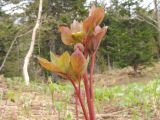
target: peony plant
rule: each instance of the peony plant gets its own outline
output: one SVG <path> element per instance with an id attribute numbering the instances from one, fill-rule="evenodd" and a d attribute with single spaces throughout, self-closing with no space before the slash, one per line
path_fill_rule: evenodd
<path id="1" fill-rule="evenodd" d="M 103 8 L 101 7 L 92 6 L 89 13 L 88 17 L 82 22 L 79 22 L 75 20 L 73 22 L 70 26 L 70 28 L 65 26 L 61 26 L 60 25 L 59 30 L 61 33 L 61 38 L 63 43 L 67 45 L 74 46 L 74 52 L 70 55 L 68 51 L 64 52 L 63 54 L 59 56 L 51 52 L 50 53 L 51 61 L 49 61 L 43 58 L 39 57 L 38 60 L 41 65 L 46 69 L 57 74 L 62 77 L 69 80 L 73 86 L 75 91 L 76 97 L 79 101 L 85 118 L 87 120 L 95 120 L 94 100 L 93 79 L 93 74 L 95 58 L 97 50 L 100 44 L 102 39 L 106 33 L 107 31 L 107 26 L 101 27 L 100 28 L 100 23 L 101 23 L 104 17 L 105 12 Z M 85 106 L 85 102 L 82 94 L 80 88 L 81 81 L 83 81 L 85 88 L 84 86 L 85 91 L 87 106 Z M 90 67 L 89 71 L 90 69 L 89 76 L 87 70 L 88 66 Z M 89 62 L 90 60 L 90 64 L 89 66 Z"/>

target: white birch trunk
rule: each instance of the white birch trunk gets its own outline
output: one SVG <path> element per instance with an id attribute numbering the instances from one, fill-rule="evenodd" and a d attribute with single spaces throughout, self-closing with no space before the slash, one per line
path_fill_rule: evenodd
<path id="1" fill-rule="evenodd" d="M 35 27 L 33 29 L 32 38 L 30 46 L 28 53 L 27 53 L 25 58 L 24 61 L 23 70 L 23 74 L 26 85 L 29 85 L 30 77 L 29 79 L 28 68 L 29 62 L 31 57 L 34 50 L 35 41 L 36 39 L 36 35 L 37 29 L 39 29 L 41 19 L 42 9 L 43 0 L 40 0 L 39 3 L 39 7 L 38 16 Z"/>

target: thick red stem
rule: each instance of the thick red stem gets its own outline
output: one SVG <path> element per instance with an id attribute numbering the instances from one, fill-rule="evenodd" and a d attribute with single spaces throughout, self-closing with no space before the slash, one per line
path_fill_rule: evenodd
<path id="1" fill-rule="evenodd" d="M 71 78 L 70 80 L 71 82 L 74 87 L 76 93 L 78 98 L 79 98 L 79 101 L 83 111 L 84 116 L 86 120 L 89 120 L 86 109 L 85 108 L 84 103 L 80 94 L 79 90 L 75 84 L 75 83 Z"/>
<path id="2" fill-rule="evenodd" d="M 76 120 L 80 120 L 79 119 L 78 117 L 79 117 L 78 113 L 79 115 L 78 110 L 78 98 L 75 91 L 75 103 L 76 101 L 75 105 L 76 115 Z M 79 90 L 79 94 L 81 95 L 81 83 L 80 79 L 78 83 L 79 87 L 78 85 L 79 89 L 78 87 Z M 83 99 L 83 101 L 84 101 L 84 100 Z"/>
<path id="3" fill-rule="evenodd" d="M 93 53 L 92 55 L 91 53 L 91 58 L 90 73 L 90 80 L 88 80 L 88 76 L 87 71 L 85 74 L 83 78 L 84 78 L 84 82 L 86 94 L 87 100 L 88 105 L 89 113 L 90 120 L 95 120 L 95 116 L 94 105 L 94 100 L 93 85 L 93 73 L 94 65 L 95 57 L 95 53 Z M 84 54 L 85 57 L 87 57 L 87 49 L 85 49 Z"/>
<path id="4" fill-rule="evenodd" d="M 93 73 L 94 67 L 95 57 L 95 53 L 93 53 L 92 55 L 91 53 L 91 58 L 90 71 L 90 94 L 91 108 L 91 120 L 95 120 L 95 116 L 94 103 L 94 96 L 93 83 Z"/>
<path id="5" fill-rule="evenodd" d="M 84 83 L 86 95 L 87 103 L 89 111 L 89 115 L 91 116 L 91 105 L 90 97 L 90 93 L 89 89 L 90 91 L 89 87 L 89 83 L 87 82 L 89 82 L 87 72 L 86 72 L 83 77 L 84 79 Z"/>
<path id="6" fill-rule="evenodd" d="M 75 103 L 76 115 L 76 120 L 80 120 L 78 118 L 78 101 L 77 96 L 75 91 Z"/>
<path id="7" fill-rule="evenodd" d="M 90 116 L 94 116 L 91 114 L 93 113 L 92 110 L 93 106 L 92 108 L 91 103 L 90 90 L 90 84 L 88 79 L 88 75 L 87 70 L 83 77 L 84 81 L 85 90 L 86 94 L 87 102 L 89 112 L 89 116 L 90 120 L 93 120 L 91 119 L 92 117 Z M 87 52 L 88 52 L 86 47 L 85 46 L 86 49 L 84 51 L 84 55 L 87 59 Z"/>

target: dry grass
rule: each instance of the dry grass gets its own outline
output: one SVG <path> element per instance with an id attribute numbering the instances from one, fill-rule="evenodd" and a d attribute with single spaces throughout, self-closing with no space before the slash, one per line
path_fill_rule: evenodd
<path id="1" fill-rule="evenodd" d="M 105 72 L 101 74 L 95 74 L 94 76 L 95 84 L 99 86 L 110 86 L 122 84 L 126 84 L 134 82 L 144 82 L 149 81 L 151 80 L 160 78 L 160 62 L 158 62 L 148 67 L 143 68 L 145 69 L 140 70 L 138 74 L 136 74 L 134 73 L 132 68 L 131 67 L 127 67 L 122 69 L 115 69 L 108 71 Z"/>

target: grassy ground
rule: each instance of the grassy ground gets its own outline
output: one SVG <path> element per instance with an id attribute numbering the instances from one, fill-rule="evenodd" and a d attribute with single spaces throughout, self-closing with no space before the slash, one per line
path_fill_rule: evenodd
<path id="1" fill-rule="evenodd" d="M 106 106 L 105 109 L 107 110 L 115 108 L 115 109 L 119 109 L 120 109 L 118 114 L 117 112 L 116 114 L 117 110 L 115 110 L 115 113 L 113 112 L 114 114 L 118 115 L 115 118 L 122 116 L 128 120 L 128 119 L 135 120 L 159 120 L 160 118 L 160 80 L 154 80 L 147 83 L 134 83 L 126 85 L 116 86 L 109 88 L 96 88 L 95 91 L 96 102 L 97 100 L 99 105 L 100 101 L 108 101 L 108 109 Z M 111 103 L 111 107 L 110 105 Z"/>
<path id="2" fill-rule="evenodd" d="M 0 91 L 1 89 L 0 96 L 0 119 L 3 120 L 27 120 L 25 119 L 32 120 L 62 120 L 73 120 L 75 112 L 74 109 L 74 104 L 73 89 L 70 84 L 50 84 L 50 85 L 31 82 L 30 86 L 26 87 L 21 79 L 17 78 L 12 79 L 6 79 L 0 80 Z M 109 87 L 101 87 L 95 86 L 95 101 L 97 116 L 97 120 L 160 120 L 160 79 L 155 80 L 143 83 L 133 83 L 125 85 L 120 85 Z M 51 96 L 51 90 L 53 94 Z M 82 116 L 81 112 L 79 116 Z"/>

